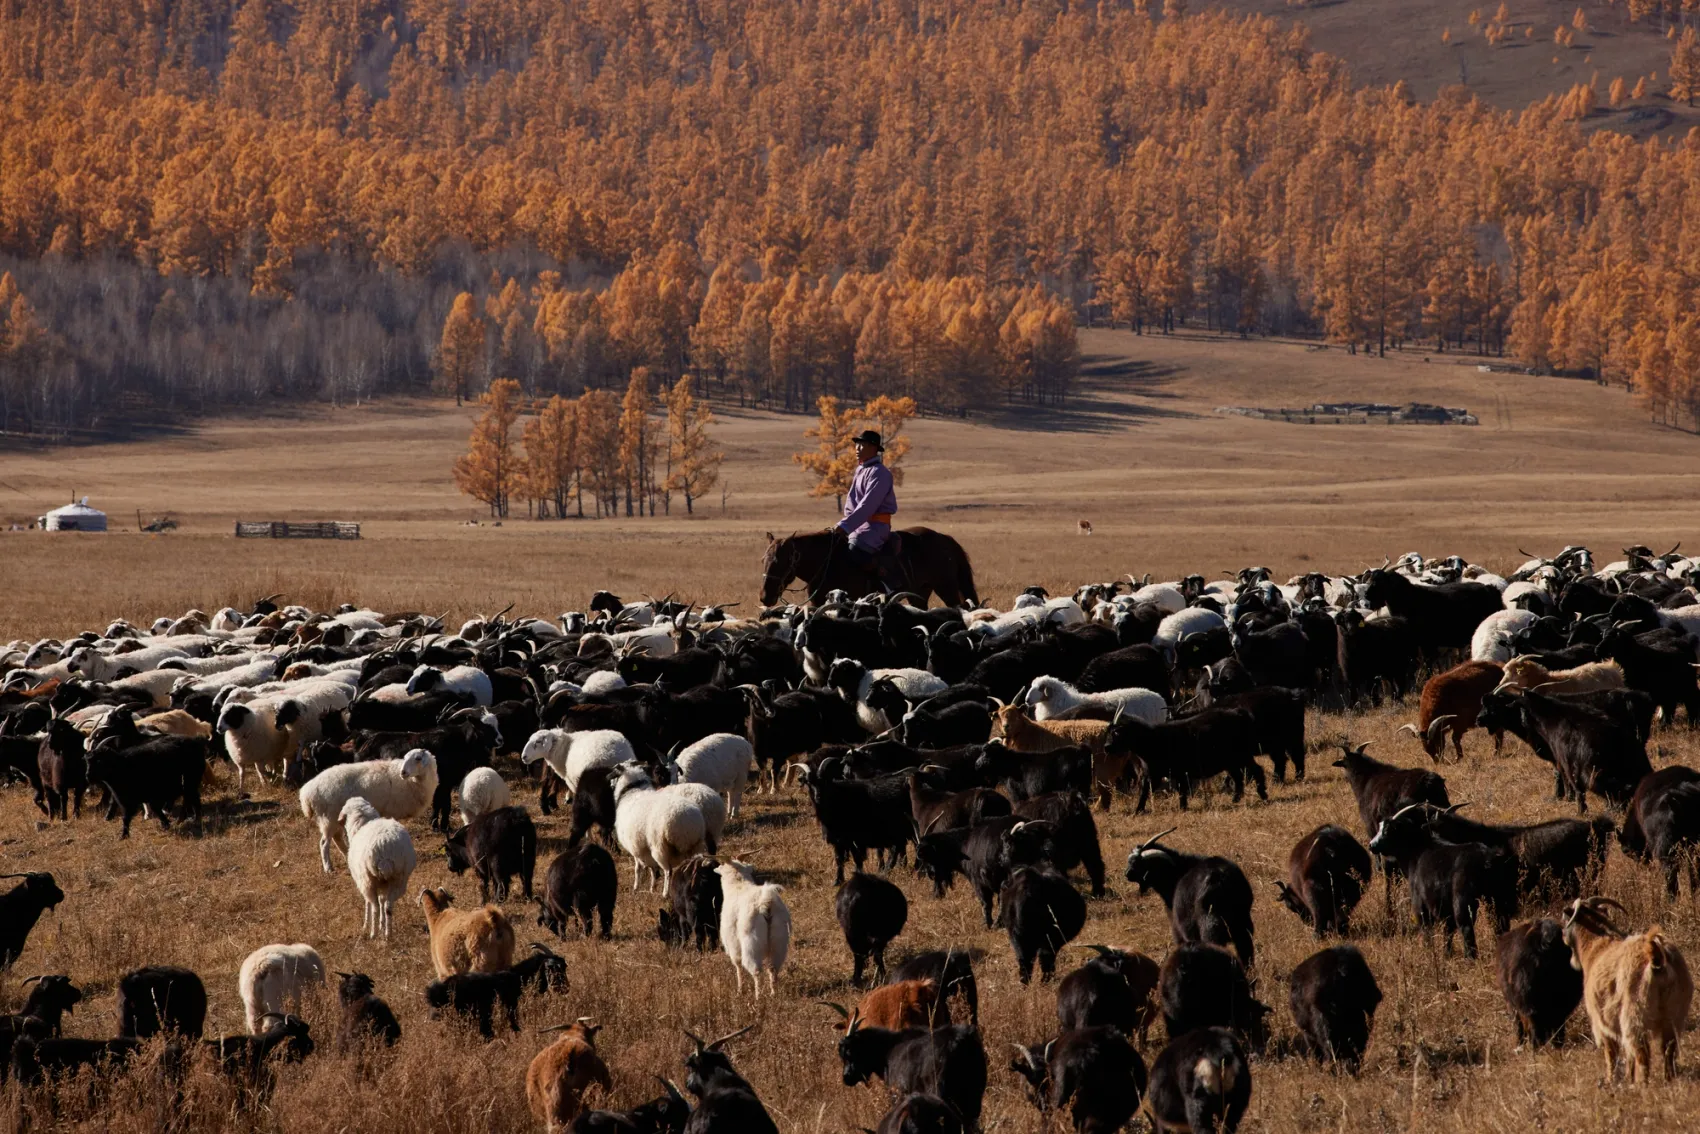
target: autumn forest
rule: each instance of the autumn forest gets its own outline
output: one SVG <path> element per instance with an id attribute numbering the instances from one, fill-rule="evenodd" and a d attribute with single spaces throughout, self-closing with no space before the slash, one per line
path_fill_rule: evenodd
<path id="1" fill-rule="evenodd" d="M 469 399 L 508 379 L 522 398 L 622 396 L 641 367 L 658 406 L 686 375 L 697 397 L 814 412 L 820 398 L 912 397 L 925 412 L 959 412 L 987 399 L 1043 404 L 1065 398 L 1078 367 L 1076 323 L 1111 321 L 1146 332 L 1315 335 L 1353 349 L 1501 353 L 1631 386 L 1655 416 L 1691 425 L 1700 411 L 1700 145 L 1584 131 L 1592 87 L 1503 114 L 1456 88 L 1421 104 L 1399 89 L 1355 89 L 1343 62 L 1311 52 L 1303 31 L 1166 4 L 993 0 L 233 0 L 0 0 L 0 431 L 59 435 L 134 410 L 173 414 L 282 398 L 349 400 L 431 387 Z"/>

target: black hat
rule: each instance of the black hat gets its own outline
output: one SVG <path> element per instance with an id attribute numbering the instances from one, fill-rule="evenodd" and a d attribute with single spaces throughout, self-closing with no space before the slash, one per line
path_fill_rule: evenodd
<path id="1" fill-rule="evenodd" d="M 858 444 L 867 444 L 882 452 L 884 448 L 882 442 L 881 435 L 878 431 L 870 429 L 852 439 Z"/>

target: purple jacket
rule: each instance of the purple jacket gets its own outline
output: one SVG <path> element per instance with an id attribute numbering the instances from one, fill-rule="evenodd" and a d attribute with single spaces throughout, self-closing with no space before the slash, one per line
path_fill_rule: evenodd
<path id="1" fill-rule="evenodd" d="M 843 519 L 835 526 L 848 534 L 852 543 L 859 548 L 872 551 L 881 548 L 890 535 L 890 524 L 882 522 L 872 522 L 871 517 L 877 514 L 890 514 L 898 511 L 892 475 L 877 455 L 858 466 L 845 501 Z"/>

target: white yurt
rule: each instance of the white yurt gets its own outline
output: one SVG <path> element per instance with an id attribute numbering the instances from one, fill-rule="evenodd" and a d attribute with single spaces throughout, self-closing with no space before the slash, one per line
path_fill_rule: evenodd
<path id="1" fill-rule="evenodd" d="M 107 515 L 89 505 L 87 496 L 78 501 L 66 505 L 52 511 L 39 518 L 40 528 L 50 531 L 105 531 L 107 527 Z"/>

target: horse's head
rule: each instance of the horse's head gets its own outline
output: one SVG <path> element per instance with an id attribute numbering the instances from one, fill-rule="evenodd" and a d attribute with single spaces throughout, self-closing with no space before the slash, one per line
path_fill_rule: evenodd
<path id="1" fill-rule="evenodd" d="M 772 606 L 778 603 L 786 586 L 796 574 L 797 554 L 794 543 L 795 536 L 780 539 L 767 532 L 768 543 L 763 562 L 763 580 L 760 599 L 763 606 Z"/>

